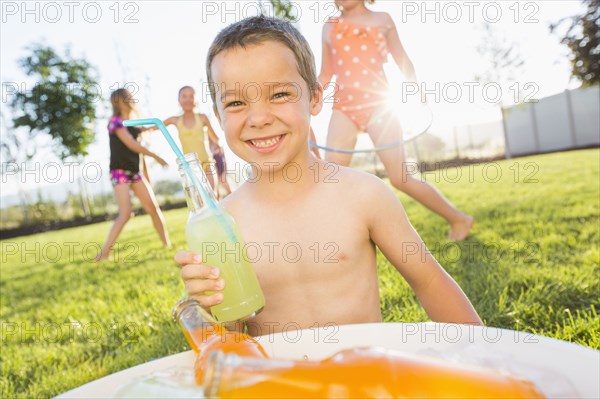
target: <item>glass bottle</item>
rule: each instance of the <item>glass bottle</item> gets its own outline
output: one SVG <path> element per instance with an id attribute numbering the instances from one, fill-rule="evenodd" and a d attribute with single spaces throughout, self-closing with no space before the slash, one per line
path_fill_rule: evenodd
<path id="1" fill-rule="evenodd" d="M 195 298 L 187 298 L 179 301 L 173 308 L 173 318 L 179 325 L 192 349 L 197 356 L 194 368 L 197 382 L 201 384 L 206 363 L 212 351 L 221 351 L 225 353 L 234 353 L 241 356 L 250 357 L 267 358 L 267 354 L 262 347 L 256 340 L 244 333 L 226 330 L 222 325 L 217 323 Z"/>
<path id="2" fill-rule="evenodd" d="M 424 358 L 378 348 L 357 348 L 342 351 L 322 361 L 301 361 L 247 358 L 221 352 L 212 352 L 207 363 L 203 382 L 205 397 L 236 398 L 374 398 L 378 397 L 407 398 L 545 398 L 532 383 L 485 369 L 452 364 L 434 359 Z"/>
<path id="3" fill-rule="evenodd" d="M 223 302 L 210 308 L 211 312 L 216 321 L 222 323 L 238 321 L 253 317 L 264 308 L 265 301 L 263 293 L 253 268 L 249 261 L 243 255 L 244 243 L 239 229 L 233 217 L 217 203 L 212 189 L 209 184 L 196 154 L 192 153 L 184 156 L 194 177 L 190 177 L 181 161 L 177 161 L 189 211 L 189 216 L 186 226 L 186 238 L 189 250 L 202 255 L 203 263 L 212 266 L 217 267 L 222 271 L 220 276 L 225 282 L 225 287 L 223 291 Z"/>

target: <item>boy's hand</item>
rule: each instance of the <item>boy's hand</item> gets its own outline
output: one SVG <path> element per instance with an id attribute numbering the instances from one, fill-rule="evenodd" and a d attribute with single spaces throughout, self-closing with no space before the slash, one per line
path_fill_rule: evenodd
<path id="1" fill-rule="evenodd" d="M 220 273 L 219 269 L 202 263 L 202 259 L 201 255 L 188 251 L 179 251 L 175 256 L 175 261 L 181 268 L 181 276 L 188 294 L 198 300 L 203 307 L 207 309 L 222 302 L 223 296 L 222 291 L 225 285 L 225 281 L 219 278 Z M 205 291 L 219 291 L 211 295 L 207 295 Z"/>

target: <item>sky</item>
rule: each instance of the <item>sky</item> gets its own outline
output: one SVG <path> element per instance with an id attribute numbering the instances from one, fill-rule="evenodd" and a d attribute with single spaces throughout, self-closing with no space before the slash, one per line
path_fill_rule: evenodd
<path id="1" fill-rule="evenodd" d="M 126 87 L 135 92 L 141 116 L 164 118 L 180 113 L 176 92 L 181 86 L 190 85 L 197 89 L 198 111 L 208 115 L 218 135 L 224 137 L 214 116 L 205 84 L 205 56 L 212 39 L 225 26 L 242 18 L 257 14 L 257 1 L 117 1 L 103 2 L 79 1 L 69 2 L 3 1 L 0 30 L 0 78 L 2 82 L 2 116 L 11 119 L 8 105 L 15 87 L 29 89 L 33 83 L 18 67 L 17 60 L 28 54 L 27 47 L 34 43 L 48 44 L 61 52 L 68 47 L 73 56 L 86 58 L 99 72 L 101 95 L 98 104 L 98 119 L 95 124 L 96 139 L 85 162 L 96 162 L 107 168 L 109 156 L 106 122 L 109 115 L 108 96 L 115 88 Z M 452 126 L 492 121 L 500 116 L 488 98 L 495 96 L 493 90 L 485 93 L 481 84 L 470 90 L 475 75 L 484 73 L 489 67 L 476 50 L 483 39 L 481 26 L 485 22 L 490 23 L 497 35 L 510 43 L 526 62 L 511 86 L 520 88 L 533 98 L 539 99 L 578 86 L 570 78 L 570 67 L 565 46 L 561 45 L 558 35 L 549 33 L 549 24 L 577 13 L 582 9 L 579 1 L 419 1 L 379 0 L 371 8 L 375 11 L 388 11 L 396 24 L 402 43 L 414 65 L 420 82 L 431 93 L 428 98 L 434 121 L 431 131 L 441 136 Z M 324 21 L 336 12 L 331 1 L 304 0 L 293 3 L 300 20 L 295 24 L 306 37 L 313 50 L 318 68 L 321 60 L 321 30 Z M 150 170 L 155 179 L 177 178 L 174 156 L 159 133 L 152 133 L 147 144 L 170 163 L 168 171 L 155 166 Z M 331 105 L 326 105 L 324 111 L 313 120 L 318 142 L 324 143 Z M 2 195 L 15 194 L 18 186 L 15 178 L 2 176 Z M 58 162 L 46 145 L 34 159 L 41 163 Z M 393 87 L 399 87 L 402 78 L 392 65 L 389 77 Z M 33 177 L 21 181 L 23 187 L 37 187 L 45 181 L 33 181 Z M 226 151 L 229 167 L 239 161 L 232 153 Z M 4 119 L 0 125 L 3 133 L 10 122 Z M 501 90 L 507 98 L 513 97 L 509 88 Z M 110 189 L 108 180 L 101 186 Z"/>

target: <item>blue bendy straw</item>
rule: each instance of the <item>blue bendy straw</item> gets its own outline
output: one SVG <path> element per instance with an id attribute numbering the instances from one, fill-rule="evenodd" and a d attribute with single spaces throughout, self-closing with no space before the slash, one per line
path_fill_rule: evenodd
<path id="1" fill-rule="evenodd" d="M 180 161 L 193 184 L 198 188 L 203 199 L 209 206 L 212 210 L 217 211 L 218 209 L 217 204 L 205 189 L 203 185 L 198 181 L 196 175 L 191 170 L 189 164 L 185 158 L 183 153 L 176 144 L 163 122 L 157 118 L 145 118 L 147 119 L 124 120 L 122 125 L 129 127 L 147 125 L 154 125 L 158 127 Z M 229 226 L 225 221 L 220 213 L 221 212 L 215 212 L 218 216 L 219 220 L 233 242 L 237 243 L 237 238 Z"/>

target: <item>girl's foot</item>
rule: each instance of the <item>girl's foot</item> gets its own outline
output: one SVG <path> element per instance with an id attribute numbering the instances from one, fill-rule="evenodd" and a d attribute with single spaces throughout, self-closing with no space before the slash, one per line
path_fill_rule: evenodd
<path id="1" fill-rule="evenodd" d="M 108 259 L 109 258 L 109 254 L 105 254 L 101 252 L 95 257 L 95 262 L 100 262 Z"/>
<path id="2" fill-rule="evenodd" d="M 462 241 L 466 239 L 471 229 L 474 222 L 475 221 L 473 217 L 469 215 L 463 214 L 463 216 L 458 220 L 450 224 L 450 231 L 448 237 L 449 240 L 454 241 Z"/>

